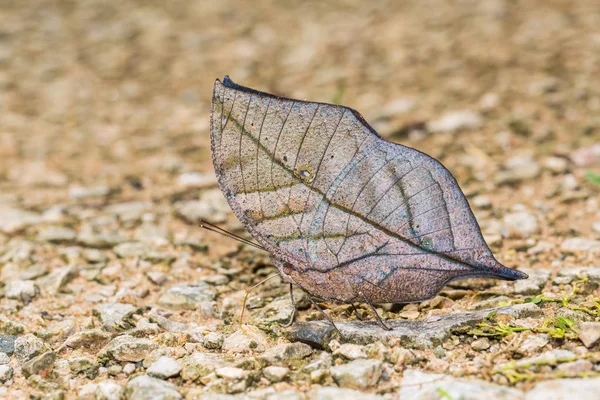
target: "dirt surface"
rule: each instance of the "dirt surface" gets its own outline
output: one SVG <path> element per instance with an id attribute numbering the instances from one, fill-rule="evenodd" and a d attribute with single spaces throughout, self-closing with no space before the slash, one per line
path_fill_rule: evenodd
<path id="1" fill-rule="evenodd" d="M 180 398 L 209 398 L 211 392 L 270 399 L 364 397 L 360 391 L 387 398 L 416 398 L 419 390 L 429 390 L 424 398 L 543 398 L 544 390 L 574 394 L 579 387 L 598 391 L 600 319 L 600 79 L 600 9 L 596 1 L 474 1 L 333 2 L 69 1 L 0 1 L 0 309 L 0 394 L 12 398 Z M 209 149 L 209 116 L 213 82 L 226 74 L 242 85 L 295 98 L 342 104 L 357 109 L 382 136 L 435 156 L 452 172 L 469 199 L 486 238 L 499 262 L 530 273 L 531 279 L 516 284 L 492 281 L 461 281 L 446 289 L 437 298 L 417 305 L 379 307 L 385 320 L 422 320 L 439 323 L 443 334 L 423 343 L 400 337 L 361 335 L 361 323 L 348 305 L 322 304 L 335 320 L 346 322 L 347 339 L 319 334 L 321 316 L 299 291 L 298 324 L 287 330 L 279 326 L 292 316 L 286 284 L 276 277 L 250 294 L 244 329 L 238 327 L 245 291 L 275 271 L 266 254 L 199 228 L 199 217 L 246 235 L 216 186 Z M 469 319 L 462 314 L 502 306 L 517 308 Z M 293 341 L 309 335 L 313 348 Z M 373 319 L 367 307 L 358 308 L 364 318 Z"/>

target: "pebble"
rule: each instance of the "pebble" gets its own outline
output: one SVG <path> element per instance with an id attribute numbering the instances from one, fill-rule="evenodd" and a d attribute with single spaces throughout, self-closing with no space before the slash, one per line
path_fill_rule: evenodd
<path id="1" fill-rule="evenodd" d="M 179 361 L 182 367 L 181 374 L 182 379 L 189 381 L 195 381 L 204 377 L 212 373 L 217 369 L 227 366 L 229 363 L 225 361 L 223 357 L 216 354 L 197 352 L 184 357 Z"/>
<path id="2" fill-rule="evenodd" d="M 478 128 L 483 125 L 483 119 L 479 113 L 471 110 L 459 110 L 445 113 L 437 119 L 427 123 L 427 129 L 431 132 L 453 132 L 461 130 Z"/>
<path id="3" fill-rule="evenodd" d="M 112 193 L 112 189 L 108 186 L 85 187 L 76 185 L 69 187 L 69 197 L 75 200 L 79 200 L 96 197 L 104 197 L 108 196 Z"/>
<path id="4" fill-rule="evenodd" d="M 176 400 L 184 398 L 177 390 L 177 387 L 173 384 L 160 379 L 154 378 L 147 375 L 142 375 L 134 378 L 129 381 L 126 387 L 127 400 L 146 400 L 150 399 L 159 400 Z"/>
<path id="5" fill-rule="evenodd" d="M 94 314 L 101 320 L 103 329 L 110 332 L 114 332 L 131 329 L 135 326 L 135 322 L 132 320 L 133 314 L 141 314 L 142 310 L 130 304 L 114 303 L 108 303 L 96 306 L 93 310 Z"/>
<path id="6" fill-rule="evenodd" d="M 568 379 L 562 379 L 550 380 L 537 383 L 531 390 L 526 393 L 525 400 L 561 400 L 566 399 L 589 400 L 596 400 L 600 391 L 600 378 L 594 378 Z"/>
<path id="7" fill-rule="evenodd" d="M 580 237 L 576 237 L 572 238 L 569 238 L 563 241 L 560 248 L 562 252 L 568 254 L 575 254 L 581 252 L 600 253 L 600 241 L 592 239 Z"/>
<path id="8" fill-rule="evenodd" d="M 177 182 L 178 186 L 185 188 L 204 188 L 213 187 L 217 185 L 217 181 L 215 175 L 211 173 L 191 172 L 187 172 L 182 174 L 178 176 Z"/>
<path id="9" fill-rule="evenodd" d="M 532 179 L 537 177 L 540 172 L 540 168 L 538 164 L 531 155 L 517 155 L 507 160 L 504 165 L 504 170 L 498 171 L 495 177 L 495 183 L 499 185 L 506 184 L 513 184 Z"/>
<path id="10" fill-rule="evenodd" d="M 247 372 L 240 368 L 228 366 L 225 367 L 217 368 L 214 373 L 219 377 L 224 379 L 233 381 L 245 379 L 247 376 Z"/>
<path id="11" fill-rule="evenodd" d="M 42 293 L 48 295 L 55 295 L 59 293 L 63 287 L 69 283 L 74 277 L 78 275 L 78 269 L 74 266 L 66 266 L 55 270 L 49 274 L 37 280 L 37 283 Z"/>
<path id="12" fill-rule="evenodd" d="M 506 232 L 505 236 L 512 238 L 528 238 L 541 232 L 541 229 L 537 218 L 534 214 L 524 211 L 522 212 L 518 212 L 506 214 L 503 219 Z"/>
<path id="13" fill-rule="evenodd" d="M 0 383 L 4 383 L 12 379 L 13 375 L 13 368 L 10 366 L 5 364 L 1 364 L 3 365 L 0 365 Z"/>
<path id="14" fill-rule="evenodd" d="M 166 356 L 162 356 L 155 361 L 147 370 L 147 374 L 156 378 L 165 379 L 179 375 L 182 369 L 182 367 L 179 362 L 172 358 Z"/>
<path id="15" fill-rule="evenodd" d="M 180 310 L 194 310 L 198 308 L 200 303 L 214 301 L 215 295 L 210 285 L 204 282 L 200 282 L 195 285 L 183 284 L 172 286 L 159 296 L 158 303 L 160 305 L 171 309 Z"/>
<path id="16" fill-rule="evenodd" d="M 549 364 L 553 365 L 558 363 L 563 362 L 573 361 L 576 357 L 574 353 L 568 350 L 558 349 L 553 349 L 555 350 L 550 350 L 532 357 L 520 359 L 515 362 L 516 366 L 521 368 L 526 367 L 544 364 Z M 499 368 L 503 367 L 501 365 Z"/>
<path id="17" fill-rule="evenodd" d="M 339 355 L 349 360 L 353 360 L 361 358 L 367 358 L 367 353 L 364 346 L 359 345 L 350 343 L 343 343 L 339 348 L 334 351 L 333 355 Z"/>
<path id="18" fill-rule="evenodd" d="M 274 323 L 285 323 L 289 322 L 294 312 L 294 307 L 287 295 L 285 298 L 277 299 L 273 301 L 265 307 L 252 315 L 252 323 L 262 328 L 267 328 Z"/>
<path id="19" fill-rule="evenodd" d="M 600 164 L 600 144 L 595 144 L 588 147 L 584 147 L 576 150 L 570 154 L 570 158 L 573 163 L 579 167 L 589 167 L 595 165 Z"/>
<path id="20" fill-rule="evenodd" d="M 476 351 L 483 351 L 489 349 L 491 345 L 490 344 L 489 339 L 485 338 L 479 338 L 471 343 L 471 348 Z"/>
<path id="21" fill-rule="evenodd" d="M 142 338 L 138 338 L 128 335 L 121 335 L 123 336 L 118 336 L 111 340 L 101 352 L 102 356 L 106 355 L 111 357 L 118 361 L 137 362 L 141 361 L 145 358 L 147 354 L 154 350 L 159 346 L 152 340 Z"/>
<path id="22" fill-rule="evenodd" d="M 519 347 L 518 352 L 525 355 L 530 355 L 536 353 L 543 348 L 549 344 L 551 337 L 547 334 L 544 333 L 540 334 L 529 334 L 522 343 Z"/>
<path id="23" fill-rule="evenodd" d="M 442 374 L 434 374 L 421 372 L 417 370 L 409 369 L 404 372 L 398 393 L 400 399 L 440 399 L 445 398 L 470 400 L 483 399 L 506 400 L 516 400 L 523 399 L 523 392 L 517 389 L 494 384 L 482 380 L 472 379 L 462 379 Z M 447 396 L 442 396 L 441 393 L 447 393 Z"/>
<path id="24" fill-rule="evenodd" d="M 550 278 L 550 271 L 548 270 L 537 268 L 538 269 L 530 268 L 520 268 L 521 271 L 529 275 L 528 279 L 516 281 L 514 284 L 514 291 L 516 294 L 527 295 L 533 295 L 541 293 L 541 292 Z"/>
<path id="25" fill-rule="evenodd" d="M 565 363 L 558 365 L 557 370 L 569 374 L 578 374 L 588 372 L 592 370 L 593 364 L 588 360 L 581 359 L 574 361 Z"/>
<path id="26" fill-rule="evenodd" d="M 0 353 L 0 365 L 4 365 L 9 363 L 10 361 L 10 357 L 7 353 L 1 352 Z"/>
<path id="27" fill-rule="evenodd" d="M 119 221 L 127 223 L 138 222 L 141 220 L 144 214 L 152 209 L 154 205 L 150 202 L 138 201 L 134 201 L 130 202 L 126 202 L 114 204 L 107 207 L 105 211 L 111 215 L 117 217 Z"/>
<path id="28" fill-rule="evenodd" d="M 124 388 L 115 381 L 113 380 L 106 380 L 98 382 L 95 392 L 96 400 L 121 400 L 124 398 L 125 392 Z"/>
<path id="29" fill-rule="evenodd" d="M 548 157 L 543 160 L 543 167 L 547 170 L 555 174 L 560 174 L 568 172 L 568 160 L 564 158 L 560 157 Z"/>
<path id="30" fill-rule="evenodd" d="M 74 375 L 83 374 L 90 379 L 94 379 L 97 375 L 99 367 L 98 362 L 94 359 L 86 357 L 76 357 L 68 359 L 69 368 Z"/>
<path id="31" fill-rule="evenodd" d="M 261 358 L 272 365 L 280 365 L 289 366 L 296 361 L 304 359 L 311 355 L 313 351 L 309 345 L 302 343 L 282 343 L 271 348 L 264 352 Z"/>
<path id="32" fill-rule="evenodd" d="M 47 351 L 49 348 L 43 341 L 36 336 L 32 334 L 28 334 L 18 337 L 14 342 L 14 352 L 15 356 L 20 363 L 23 363 Z"/>
<path id="33" fill-rule="evenodd" d="M 366 389 L 377 384 L 382 374 L 382 362 L 378 360 L 358 359 L 346 364 L 335 366 L 330 369 L 331 375 L 337 384 L 342 387 L 358 389 Z"/>
<path id="34" fill-rule="evenodd" d="M 72 229 L 65 227 L 55 226 L 57 227 L 48 227 L 39 232 L 36 240 L 40 241 L 55 243 L 65 243 L 74 241 L 77 237 L 77 233 Z"/>
<path id="35" fill-rule="evenodd" d="M 581 322 L 578 327 L 579 333 L 579 338 L 582 342 L 587 348 L 591 348 L 595 346 L 600 340 L 600 322 Z"/>
<path id="36" fill-rule="evenodd" d="M 137 368 L 135 363 L 127 363 L 123 368 L 123 373 L 127 374 L 125 375 L 130 375 L 134 373 L 135 372 Z"/>
<path id="37" fill-rule="evenodd" d="M 186 201 L 175 203 L 174 208 L 175 206 L 176 215 L 191 224 L 198 224 L 202 219 L 214 224 L 221 224 L 227 220 L 227 213 L 215 210 L 215 209 L 205 202 L 194 200 Z"/>
<path id="38" fill-rule="evenodd" d="M 73 334 L 67 338 L 64 344 L 70 348 L 97 348 L 107 343 L 111 337 L 111 334 L 100 329 L 89 329 L 91 330 L 86 330 Z"/>
<path id="39" fill-rule="evenodd" d="M 218 332 L 210 332 L 204 336 L 203 344 L 206 349 L 216 350 L 221 348 L 223 344 L 224 340 L 224 335 Z"/>
<path id="40" fill-rule="evenodd" d="M 41 220 L 41 216 L 37 213 L 2 205 L 0 203 L 0 231 L 8 234 L 17 232 L 31 225 L 38 224 Z"/>
<path id="41" fill-rule="evenodd" d="M 29 303 L 32 299 L 38 295 L 39 289 L 34 281 L 28 280 L 14 280 L 6 282 L 4 289 L 5 291 L 5 296 L 10 299 L 16 299 L 21 300 L 25 303 Z"/>
<path id="42" fill-rule="evenodd" d="M 49 374 L 54 367 L 54 363 L 56 359 L 55 353 L 49 351 L 34 357 L 27 361 L 23 362 L 21 370 L 24 376 L 28 377 L 32 375 L 45 375 Z"/>
<path id="43" fill-rule="evenodd" d="M 326 349 L 329 343 L 337 334 L 334 328 L 328 322 L 313 322 L 311 323 L 298 321 L 293 324 L 290 329 L 290 334 L 294 341 L 305 343 L 315 348 L 322 349 Z"/>
<path id="44" fill-rule="evenodd" d="M 248 325 L 243 325 L 240 329 L 225 338 L 222 346 L 222 350 L 234 353 L 246 353 L 254 351 L 261 352 L 265 351 L 268 347 L 267 336 L 263 331 L 256 327 Z"/>
<path id="45" fill-rule="evenodd" d="M 285 367 L 275 366 L 268 366 L 263 369 L 263 374 L 270 382 L 275 383 L 279 382 L 286 378 L 289 373 L 289 369 Z"/>

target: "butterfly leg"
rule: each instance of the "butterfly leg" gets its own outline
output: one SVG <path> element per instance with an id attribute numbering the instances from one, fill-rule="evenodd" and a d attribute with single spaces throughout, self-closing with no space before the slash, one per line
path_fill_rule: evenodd
<path id="1" fill-rule="evenodd" d="M 321 308 L 316 302 L 316 301 L 309 296 L 308 297 L 312 304 L 327 320 L 334 328 L 340 336 L 341 337 L 343 336 L 333 321 Z"/>
<path id="2" fill-rule="evenodd" d="M 378 323 L 383 329 L 389 331 L 393 329 L 389 327 L 383 322 L 377 311 L 373 305 L 369 300 L 364 294 L 365 293 L 360 292 L 360 294 L 363 298 L 366 304 L 370 307 L 376 318 Z"/>
<path id="3" fill-rule="evenodd" d="M 296 312 L 297 310 L 293 294 L 293 286 L 291 282 L 289 285 L 290 295 L 291 301 L 293 308 L 292 316 L 290 318 L 289 322 L 284 325 L 281 326 L 285 328 L 286 328 L 291 326 L 293 323 L 295 319 Z"/>

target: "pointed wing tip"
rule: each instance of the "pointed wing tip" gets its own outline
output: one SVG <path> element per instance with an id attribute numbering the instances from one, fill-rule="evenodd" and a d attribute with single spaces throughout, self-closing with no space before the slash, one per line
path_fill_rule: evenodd
<path id="1" fill-rule="evenodd" d="M 495 273 L 496 276 L 502 279 L 513 281 L 518 280 L 524 279 L 528 279 L 529 278 L 528 274 L 525 273 L 521 271 L 502 266 L 502 270 Z"/>

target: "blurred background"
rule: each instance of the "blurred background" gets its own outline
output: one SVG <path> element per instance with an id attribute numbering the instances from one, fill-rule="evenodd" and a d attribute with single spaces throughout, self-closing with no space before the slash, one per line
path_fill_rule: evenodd
<path id="1" fill-rule="evenodd" d="M 600 128 L 600 12 L 597 1 L 510 1 L 506 0 L 329 2 L 257 1 L 253 2 L 155 1 L 18 1 L 0 0 L 0 199 L 38 208 L 78 198 L 79 187 L 104 187 L 106 193 L 120 192 L 120 196 L 159 200 L 180 192 L 182 188 L 210 182 L 209 113 L 213 81 L 227 74 L 239 84 L 290 97 L 343 104 L 356 109 L 386 138 L 410 145 L 439 158 L 454 174 L 471 199 L 479 193 L 482 213 L 491 203 L 500 213 L 520 202 L 532 207 L 541 202 L 557 205 L 549 224 L 542 224 L 536 233 L 553 224 L 553 234 L 590 233 L 590 224 L 599 217 L 584 218 L 586 201 L 595 202 L 596 187 L 588 180 L 598 168 Z M 506 236 L 506 231 L 490 229 L 491 236 Z"/>

